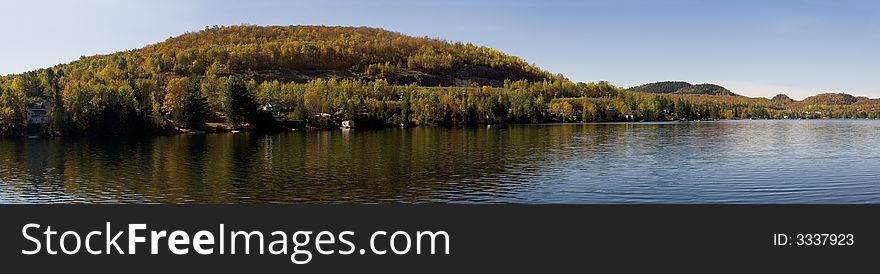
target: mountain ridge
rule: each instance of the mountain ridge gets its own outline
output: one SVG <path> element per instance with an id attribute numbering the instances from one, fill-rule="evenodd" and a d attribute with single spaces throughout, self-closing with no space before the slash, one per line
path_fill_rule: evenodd
<path id="1" fill-rule="evenodd" d="M 706 83 L 698 84 L 693 84 L 682 81 L 663 81 L 644 84 L 626 89 L 629 91 L 646 93 L 665 94 L 698 94 L 711 95 L 734 96 L 740 96 L 723 87 L 715 84 Z"/>

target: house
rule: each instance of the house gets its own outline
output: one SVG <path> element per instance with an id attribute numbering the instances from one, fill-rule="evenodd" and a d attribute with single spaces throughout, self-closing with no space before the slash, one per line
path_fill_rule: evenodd
<path id="1" fill-rule="evenodd" d="M 27 108 L 26 119 L 28 124 L 33 124 L 40 125 L 49 123 L 48 113 L 48 109 L 45 103 L 28 103 Z"/>
<path id="2" fill-rule="evenodd" d="M 285 105 L 279 102 L 275 101 L 270 101 L 265 104 L 261 109 L 264 111 L 271 113 L 275 118 L 284 118 L 286 117 L 285 113 L 291 112 L 291 109 Z"/>

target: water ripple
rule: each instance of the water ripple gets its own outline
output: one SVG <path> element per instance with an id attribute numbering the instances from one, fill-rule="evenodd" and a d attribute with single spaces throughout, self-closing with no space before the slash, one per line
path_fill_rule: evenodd
<path id="1" fill-rule="evenodd" d="M 0 203 L 880 203 L 880 121 L 856 120 L 805 121 L 741 121 L 498 126 L 483 128 L 423 128 L 370 131 L 328 131 L 266 135 L 252 134 L 210 134 L 131 139 L 0 139 Z"/>

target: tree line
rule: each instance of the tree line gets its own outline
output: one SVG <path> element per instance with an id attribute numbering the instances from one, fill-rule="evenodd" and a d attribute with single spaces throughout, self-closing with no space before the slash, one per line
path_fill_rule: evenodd
<path id="1" fill-rule="evenodd" d="M 566 80 L 524 81 L 506 81 L 502 87 L 422 87 L 415 85 L 391 85 L 385 80 L 366 81 L 349 79 L 314 79 L 305 83 L 246 80 L 238 76 L 213 77 L 209 76 L 156 78 L 103 81 L 100 74 L 115 72 L 102 70 L 90 81 L 60 84 L 65 72 L 52 69 L 45 69 L 2 79 L 0 86 L 0 124 L 5 135 L 15 134 L 25 128 L 24 112 L 27 102 L 49 101 L 51 123 L 47 130 L 64 134 L 102 134 L 157 133 L 177 129 L 203 129 L 208 121 L 214 120 L 227 123 L 232 129 L 247 126 L 269 130 L 277 125 L 271 115 L 258 109 L 271 101 L 288 106 L 284 119 L 303 122 L 316 127 L 335 127 L 342 120 L 354 119 L 372 125 L 387 126 L 434 125 L 444 126 L 490 123 L 593 122 L 794 118 L 880 118 L 874 104 L 830 105 L 806 105 L 791 109 L 767 99 L 732 96 L 657 94 L 630 92 L 605 82 L 575 83 Z"/>

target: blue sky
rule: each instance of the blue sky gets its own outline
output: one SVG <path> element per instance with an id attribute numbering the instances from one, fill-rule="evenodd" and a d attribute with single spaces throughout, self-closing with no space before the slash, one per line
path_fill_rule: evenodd
<path id="1" fill-rule="evenodd" d="M 880 1 L 699 1 L 695 0 L 621 1 L 604 0 L 588 1 L 289 1 L 254 0 L 250 1 L 112 1 L 102 0 L 64 1 L 3 1 L 0 16 L 0 74 L 16 73 L 70 61 L 82 56 L 136 48 L 209 25 L 255 24 L 260 25 L 346 25 L 379 27 L 409 35 L 435 37 L 487 46 L 521 57 L 553 73 L 561 73 L 575 81 L 606 80 L 625 87 L 653 81 L 680 80 L 695 83 L 711 82 L 723 85 L 740 94 L 767 97 L 783 92 L 797 99 L 821 92 L 842 92 L 880 98 Z"/>

